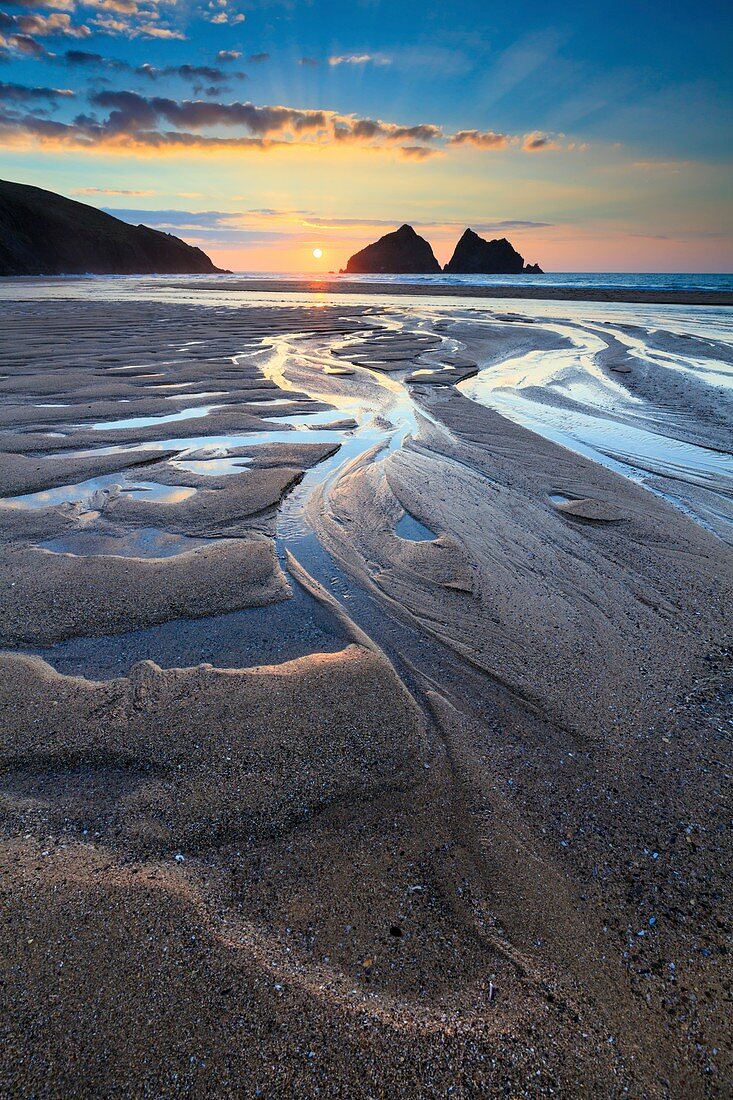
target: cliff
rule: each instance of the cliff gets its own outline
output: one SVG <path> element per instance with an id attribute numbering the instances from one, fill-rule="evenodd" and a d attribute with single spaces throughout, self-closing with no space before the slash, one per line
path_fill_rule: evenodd
<path id="1" fill-rule="evenodd" d="M 425 239 L 419 236 L 411 226 L 405 224 L 399 229 L 384 236 L 355 254 L 348 261 L 345 272 L 363 274 L 371 273 L 380 274 L 423 274 L 440 273 L 441 268 L 433 253 L 431 246 Z"/>
<path id="2" fill-rule="evenodd" d="M 82 274 L 202 274 L 220 272 L 205 253 L 173 236 L 141 225 L 133 226 L 87 205 L 39 188 L 0 180 L 0 276 Z"/>
<path id="3" fill-rule="evenodd" d="M 452 258 L 443 270 L 447 273 L 456 274 L 506 274 L 529 273 L 541 274 L 542 270 L 536 265 L 525 266 L 524 258 L 516 251 L 508 240 L 504 238 L 486 241 L 470 229 L 466 229 L 456 246 Z"/>

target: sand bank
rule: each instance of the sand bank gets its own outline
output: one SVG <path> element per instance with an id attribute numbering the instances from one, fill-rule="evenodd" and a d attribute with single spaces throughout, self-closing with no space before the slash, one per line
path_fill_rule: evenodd
<path id="1" fill-rule="evenodd" d="M 255 277 L 247 277 L 188 284 L 188 289 L 219 291 L 232 290 L 253 293 L 299 294 L 308 293 L 335 295 L 375 295 L 382 299 L 393 296 L 501 299 L 602 302 L 615 302 L 684 305 L 733 306 L 733 293 L 722 291 L 698 291 L 634 289 L 570 288 L 551 286 L 487 286 L 434 283 L 380 283 L 375 281 L 329 280 L 290 281 L 286 278 L 262 280 Z"/>

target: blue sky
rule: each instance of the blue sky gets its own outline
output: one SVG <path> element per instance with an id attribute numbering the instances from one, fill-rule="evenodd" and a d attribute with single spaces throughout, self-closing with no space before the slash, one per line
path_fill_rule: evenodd
<path id="1" fill-rule="evenodd" d="M 325 248 L 324 265 L 339 266 L 353 249 L 405 219 L 430 229 L 437 253 L 448 252 L 461 226 L 503 226 L 530 259 L 558 269 L 731 270 L 730 168 L 733 127 L 733 6 L 726 4 L 580 3 L 362 2 L 337 3 L 140 0 L 16 0 L 0 3 L 0 175 L 37 184 L 179 233 L 236 268 L 299 269 L 315 245 Z"/>

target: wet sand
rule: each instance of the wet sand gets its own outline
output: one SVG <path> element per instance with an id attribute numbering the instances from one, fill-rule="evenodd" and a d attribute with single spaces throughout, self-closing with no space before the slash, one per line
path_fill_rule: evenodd
<path id="1" fill-rule="evenodd" d="M 730 1018 L 728 787 L 733 500 L 729 439 L 733 342 L 725 314 L 494 309 L 487 303 L 259 303 L 221 287 L 222 299 L 156 288 L 116 291 L 6 302 L 0 389 L 0 888 L 3 900 L 0 1093 L 11 1096 L 648 1097 L 725 1097 L 733 1084 Z"/>
<path id="2" fill-rule="evenodd" d="M 301 281 L 290 281 L 286 279 L 268 280 L 247 277 L 213 282 L 202 281 L 188 285 L 198 290 L 234 290 L 251 293 L 320 293 L 332 295 L 375 295 L 382 299 L 392 296 L 408 296 L 449 297 L 483 299 L 505 299 L 631 303 L 644 304 L 733 306 L 733 293 L 724 291 L 696 291 L 678 290 L 591 288 L 528 285 L 486 286 L 420 282 L 416 284 L 332 279 Z"/>

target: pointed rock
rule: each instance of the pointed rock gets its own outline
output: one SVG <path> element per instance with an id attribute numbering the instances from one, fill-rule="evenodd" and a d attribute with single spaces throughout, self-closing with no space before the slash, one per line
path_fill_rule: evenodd
<path id="1" fill-rule="evenodd" d="M 527 268 L 522 257 L 506 238 L 486 240 L 469 228 L 464 233 L 457 244 L 451 260 L 444 267 L 445 273 L 458 274 L 515 274 L 527 272 L 542 273 L 537 265 Z"/>
<path id="2" fill-rule="evenodd" d="M 387 234 L 355 254 L 351 257 L 342 273 L 377 274 L 423 274 L 440 273 L 441 269 L 428 241 L 418 235 L 410 225 L 404 224 L 397 230 Z"/>

